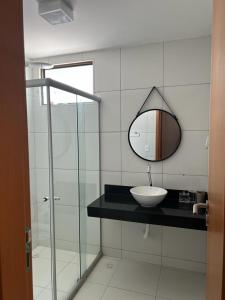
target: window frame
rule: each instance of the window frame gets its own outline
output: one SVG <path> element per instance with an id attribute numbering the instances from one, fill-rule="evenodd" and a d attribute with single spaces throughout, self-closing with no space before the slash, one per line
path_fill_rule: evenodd
<path id="1" fill-rule="evenodd" d="M 49 69 L 51 70 L 65 68 L 77 67 L 86 66 L 90 65 L 93 66 L 93 88 L 94 86 L 94 62 L 90 60 L 86 61 L 83 61 L 70 63 L 58 64 L 53 64 L 53 68 Z M 46 71 L 48 71 L 48 69 L 40 69 L 40 77 L 43 79 L 47 78 L 46 75 Z M 44 103 L 44 98 L 42 93 L 41 101 L 41 105 L 46 105 L 46 103 Z M 43 89 L 42 92 L 43 94 Z"/>

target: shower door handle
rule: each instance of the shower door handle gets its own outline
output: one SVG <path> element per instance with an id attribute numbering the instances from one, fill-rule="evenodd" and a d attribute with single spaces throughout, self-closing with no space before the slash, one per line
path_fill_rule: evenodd
<path id="1" fill-rule="evenodd" d="M 43 197 L 43 201 L 46 202 L 49 200 L 49 197 Z M 54 200 L 57 201 L 61 200 L 61 198 L 59 197 L 54 197 Z"/>

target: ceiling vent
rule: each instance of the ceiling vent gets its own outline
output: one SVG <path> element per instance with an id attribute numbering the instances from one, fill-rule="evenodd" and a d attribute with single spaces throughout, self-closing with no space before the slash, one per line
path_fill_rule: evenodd
<path id="1" fill-rule="evenodd" d="M 73 9 L 66 4 L 63 0 L 39 0 L 39 15 L 52 25 L 56 25 L 66 23 L 72 22 L 74 18 L 73 17 Z"/>

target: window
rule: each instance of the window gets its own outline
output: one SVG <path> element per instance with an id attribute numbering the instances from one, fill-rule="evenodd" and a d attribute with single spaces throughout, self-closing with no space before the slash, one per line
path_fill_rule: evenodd
<path id="1" fill-rule="evenodd" d="M 79 63 L 67 65 L 58 65 L 51 69 L 47 70 L 43 70 L 43 78 L 50 78 L 86 92 L 92 94 L 93 94 L 93 66 L 92 62 L 85 62 L 83 63 Z M 51 102 L 55 104 L 69 103 L 73 103 L 76 101 L 75 97 L 71 94 L 64 92 L 54 88 L 55 89 L 51 88 Z M 79 96 L 77 98 L 77 102 L 87 102 L 92 101 Z M 43 100 L 43 104 L 47 103 L 46 97 L 44 95 Z"/>

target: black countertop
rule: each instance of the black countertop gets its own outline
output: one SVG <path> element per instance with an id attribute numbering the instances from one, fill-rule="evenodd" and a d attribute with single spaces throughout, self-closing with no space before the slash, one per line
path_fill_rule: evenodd
<path id="1" fill-rule="evenodd" d="M 105 194 L 90 204 L 87 209 L 88 211 L 88 216 L 93 217 L 119 220 L 142 223 L 185 228 L 200 230 L 207 230 L 204 209 L 200 215 L 193 215 L 192 208 L 194 204 L 182 204 L 178 202 L 180 190 L 171 190 L 167 189 L 168 193 L 164 200 L 156 207 L 152 208 L 145 208 L 140 206 L 132 196 L 129 191 L 131 187 L 125 186 L 105 185 Z"/>

